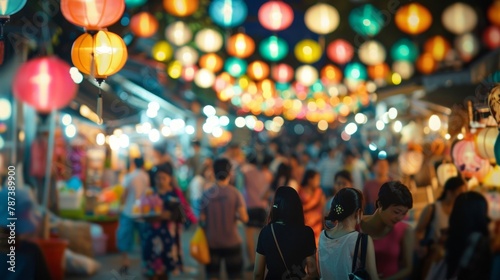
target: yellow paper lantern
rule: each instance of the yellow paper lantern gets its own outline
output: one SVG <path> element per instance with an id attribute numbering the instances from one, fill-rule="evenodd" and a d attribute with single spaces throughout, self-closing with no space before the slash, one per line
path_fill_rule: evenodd
<path id="1" fill-rule="evenodd" d="M 234 56 L 240 58 L 246 58 L 254 53 L 255 47 L 255 43 L 253 39 L 249 36 L 243 33 L 237 33 L 229 38 L 227 42 L 226 47 L 227 51 L 230 56 Z"/>
<path id="2" fill-rule="evenodd" d="M 166 41 L 159 41 L 153 46 L 152 51 L 152 55 L 155 60 L 160 61 L 167 61 L 171 58 L 173 54 L 173 50 L 170 44 Z"/>
<path id="3" fill-rule="evenodd" d="M 181 21 L 177 21 L 169 25 L 165 30 L 165 37 L 166 37 L 168 41 L 177 46 L 181 46 L 189 42 L 192 38 L 192 32 L 188 26 L 187 25 L 187 24 Z"/>
<path id="4" fill-rule="evenodd" d="M 360 59 L 364 64 L 369 65 L 376 65 L 380 64 L 384 62 L 386 58 L 386 52 L 384 47 L 380 42 L 373 40 L 364 43 L 359 47 L 358 54 Z"/>
<path id="5" fill-rule="evenodd" d="M 310 64 L 311 63 L 317 62 L 321 57 L 322 53 L 322 51 L 321 47 L 318 42 L 308 39 L 307 39 L 300 41 L 295 47 L 294 52 L 297 59 L 301 62 Z"/>
<path id="6" fill-rule="evenodd" d="M 185 17 L 193 14 L 197 10 L 199 5 L 199 1 L 197 0 L 163 0 L 163 5 L 167 13 L 179 17 Z"/>
<path id="7" fill-rule="evenodd" d="M 500 166 L 496 165 L 495 167 L 491 169 L 484 179 L 483 182 L 484 185 L 490 187 L 499 187 L 500 185 Z"/>
<path id="8" fill-rule="evenodd" d="M 261 61 L 254 61 L 248 65 L 247 71 L 250 78 L 254 80 L 259 81 L 266 78 L 269 74 L 269 70 L 270 71 L 269 67 L 265 62 Z"/>
<path id="9" fill-rule="evenodd" d="M 306 12 L 304 17 L 305 23 L 308 29 L 315 33 L 320 34 L 327 34 L 333 32 L 337 28 L 339 24 L 340 18 L 338 11 L 333 6 L 323 3 L 318 3 L 308 8 Z"/>
<path id="10" fill-rule="evenodd" d="M 183 68 L 181 62 L 176 60 L 175 60 L 171 62 L 168 67 L 167 70 L 168 75 L 173 79 L 177 79 L 181 77 Z"/>
<path id="11" fill-rule="evenodd" d="M 432 22 L 432 16 L 429 10 L 420 4 L 416 3 L 410 3 L 398 9 L 395 16 L 395 22 L 397 27 L 402 31 L 408 34 L 414 35 L 419 34 L 427 30 L 431 26 Z"/>

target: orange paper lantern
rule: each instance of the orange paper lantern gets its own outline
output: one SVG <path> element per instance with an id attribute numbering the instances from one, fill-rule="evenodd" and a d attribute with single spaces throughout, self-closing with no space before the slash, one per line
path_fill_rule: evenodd
<path id="1" fill-rule="evenodd" d="M 269 75 L 269 67 L 265 62 L 261 61 L 254 61 L 248 65 L 247 71 L 250 78 L 257 81 L 264 79 Z"/>
<path id="2" fill-rule="evenodd" d="M 223 61 L 221 57 L 214 53 L 210 53 L 202 56 L 201 57 L 199 61 L 200 68 L 204 68 L 211 71 L 211 72 L 215 73 L 221 70 L 223 66 Z"/>
<path id="3" fill-rule="evenodd" d="M 378 79 L 384 79 L 389 74 L 390 70 L 389 66 L 385 63 L 381 63 L 381 64 L 374 65 L 372 66 L 368 66 L 368 74 L 370 78 L 375 80 Z"/>
<path id="4" fill-rule="evenodd" d="M 255 43 L 253 39 L 249 36 L 243 33 L 239 33 L 230 37 L 226 45 L 227 51 L 230 56 L 234 56 L 240 58 L 246 58 L 254 53 L 255 47 Z"/>
<path id="5" fill-rule="evenodd" d="M 417 69 L 422 73 L 425 74 L 430 74 L 435 71 L 437 67 L 437 63 L 432 54 L 428 53 L 422 53 L 418 58 L 416 62 Z"/>
<path id="6" fill-rule="evenodd" d="M 320 73 L 321 80 L 326 84 L 334 84 L 338 83 L 342 80 L 343 74 L 342 76 L 342 71 L 337 67 L 334 65 L 325 65 L 327 66 L 323 67 Z"/>
<path id="7" fill-rule="evenodd" d="M 498 1 L 494 1 L 490 7 L 489 7 L 487 12 L 487 16 L 489 20 L 493 25 L 500 26 L 500 16 L 499 18 L 500 12 L 500 2 Z"/>
<path id="8" fill-rule="evenodd" d="M 159 25 L 158 20 L 151 14 L 147 12 L 140 12 L 132 17 L 130 24 L 131 30 L 133 34 L 139 37 L 147 38 L 153 36 L 157 32 Z"/>
<path id="9" fill-rule="evenodd" d="M 87 30 L 99 30 L 107 27 L 117 22 L 122 16 L 125 9 L 125 4 L 124 0 L 95 0 L 91 1 L 85 0 L 61 0 L 60 6 L 63 16 L 71 23 L 84 28 Z"/>
<path id="10" fill-rule="evenodd" d="M 404 6 L 398 9 L 395 16 L 395 22 L 397 27 L 402 31 L 409 34 L 414 35 L 419 34 L 427 30 L 431 26 L 432 22 L 432 16 L 428 9 L 420 4 L 416 3 L 412 3 Z"/>
<path id="11" fill-rule="evenodd" d="M 450 44 L 444 37 L 437 35 L 439 36 L 430 37 L 432 38 L 428 39 L 424 45 L 424 51 L 431 54 L 436 61 L 443 61 L 450 50 L 451 48 Z"/>
<path id="12" fill-rule="evenodd" d="M 179 17 L 185 17 L 193 14 L 198 9 L 199 5 L 199 1 L 197 0 L 163 0 L 163 5 L 166 12 L 172 15 Z"/>

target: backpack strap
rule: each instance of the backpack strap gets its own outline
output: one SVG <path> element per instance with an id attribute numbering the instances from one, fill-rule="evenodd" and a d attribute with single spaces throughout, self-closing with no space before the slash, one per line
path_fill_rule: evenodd
<path id="1" fill-rule="evenodd" d="M 360 268 L 363 269 L 365 268 L 367 251 L 367 241 L 368 237 L 366 234 L 360 233 L 361 237 L 361 264 Z"/>
<path id="2" fill-rule="evenodd" d="M 363 233 L 358 233 L 358 235 L 356 243 L 353 257 L 352 262 L 352 272 L 353 274 L 356 270 L 356 267 L 358 254 L 358 250 Z M 362 263 L 363 265 L 363 261 L 362 259 Z"/>

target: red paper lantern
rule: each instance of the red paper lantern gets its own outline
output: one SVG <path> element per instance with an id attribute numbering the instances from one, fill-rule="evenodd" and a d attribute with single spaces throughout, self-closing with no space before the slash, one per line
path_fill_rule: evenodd
<path id="1" fill-rule="evenodd" d="M 473 140 L 467 138 L 455 144 L 452 149 L 452 155 L 455 165 L 461 174 L 466 178 L 470 178 L 475 177 L 481 182 L 489 172 L 491 166 L 489 161 L 480 157 L 477 154 L 475 150 L 475 144 Z"/>
<path id="2" fill-rule="evenodd" d="M 157 32 L 159 25 L 158 20 L 151 14 L 147 12 L 142 12 L 133 16 L 130 23 L 130 27 L 133 34 L 139 37 L 147 38 L 153 36 Z"/>
<path id="3" fill-rule="evenodd" d="M 34 59 L 27 62 L 22 65 L 15 76 L 13 83 L 13 94 L 17 99 L 34 107 L 39 112 L 46 113 L 63 108 L 69 104 L 77 94 L 77 86 L 70 76 L 70 65 L 55 56 L 50 57 L 43 57 Z"/>
<path id="4" fill-rule="evenodd" d="M 294 77 L 294 72 L 293 68 L 289 65 L 284 63 L 280 63 L 272 68 L 271 74 L 273 79 L 277 82 L 282 83 L 286 83 L 291 81 Z"/>
<path id="5" fill-rule="evenodd" d="M 182 77 L 184 81 L 189 82 L 193 81 L 195 77 L 197 70 L 198 72 L 198 68 L 196 65 L 192 65 L 190 66 L 184 67 L 182 73 Z"/>
<path id="6" fill-rule="evenodd" d="M 70 22 L 78 26 L 84 27 L 87 30 L 100 30 L 109 26 L 117 22 L 122 16 L 125 9 L 125 4 L 124 0 L 91 0 L 93 1 L 85 0 L 61 0 L 60 6 L 63 16 Z"/>
<path id="7" fill-rule="evenodd" d="M 351 61 L 354 55 L 354 50 L 351 44 L 348 42 L 342 39 L 337 39 L 330 43 L 327 47 L 327 57 L 334 62 L 339 64 L 342 65 L 347 63 Z"/>
<path id="8" fill-rule="evenodd" d="M 293 9 L 287 4 L 283 1 L 269 1 L 262 5 L 259 9 L 258 13 L 258 17 L 259 21 L 263 27 L 269 30 L 276 31 L 283 30 L 287 28 L 292 24 L 294 17 Z"/>
<path id="9" fill-rule="evenodd" d="M 500 27 L 496 26 L 490 26 L 484 31 L 483 36 L 483 41 L 486 45 L 488 48 L 493 49 L 500 47 Z"/>

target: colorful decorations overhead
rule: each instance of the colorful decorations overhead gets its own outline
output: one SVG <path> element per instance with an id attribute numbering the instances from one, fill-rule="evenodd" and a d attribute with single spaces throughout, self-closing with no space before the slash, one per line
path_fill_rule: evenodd
<path id="1" fill-rule="evenodd" d="M 75 25 L 82 27 L 87 30 L 100 30 L 116 23 L 122 16 L 125 9 L 125 4 L 124 0 L 95 0 L 91 1 L 75 0 L 61 0 L 60 6 L 63 16 L 70 22 Z"/>
<path id="2" fill-rule="evenodd" d="M 358 80 L 366 80 L 367 78 L 367 72 L 366 67 L 362 64 L 357 62 L 353 62 L 346 65 L 344 71 L 344 76 L 349 79 Z"/>
<path id="3" fill-rule="evenodd" d="M 419 57 L 416 62 L 416 66 L 419 71 L 423 74 L 429 74 L 433 73 L 436 69 L 437 67 L 437 63 L 434 57 L 431 53 L 424 53 L 419 56 Z"/>
<path id="4" fill-rule="evenodd" d="M 279 83 L 287 83 L 291 81 L 294 77 L 294 72 L 293 68 L 289 65 L 287 64 L 281 63 L 272 67 L 271 74 L 272 78 Z"/>
<path id="5" fill-rule="evenodd" d="M 191 66 L 197 63 L 199 57 L 198 53 L 193 47 L 189 46 L 183 46 L 175 51 L 175 59 L 180 62 L 184 66 Z"/>
<path id="6" fill-rule="evenodd" d="M 490 164 L 496 164 L 495 153 L 495 142 L 499 135 L 499 130 L 496 128 L 483 128 L 477 135 L 475 139 L 476 150 L 479 156 L 484 159 L 489 160 Z"/>
<path id="7" fill-rule="evenodd" d="M 474 141 L 467 138 L 456 143 L 452 148 L 452 156 L 454 163 L 458 170 L 465 178 L 470 179 L 474 177 L 480 182 L 483 180 L 488 173 L 491 167 L 488 160 L 483 159 L 476 154 Z"/>
<path id="8" fill-rule="evenodd" d="M 5 40 L 3 30 L 4 26 L 9 20 L 11 15 L 15 14 L 16 13 L 22 9 L 26 4 L 27 0 L 4 0 L 0 5 L 0 65 L 4 64 L 3 63 L 4 57 L 4 47 L 5 49 L 4 40 Z"/>
<path id="9" fill-rule="evenodd" d="M 431 54 L 434 59 L 435 60 L 439 62 L 439 61 L 443 61 L 450 50 L 451 48 L 450 43 L 442 36 L 438 35 L 430 38 L 425 42 L 424 47 L 424 51 Z"/>
<path id="10" fill-rule="evenodd" d="M 444 27 L 449 31 L 457 35 L 459 35 L 470 32 L 474 29 L 477 24 L 477 15 L 473 8 L 467 4 L 460 2 L 458 2 L 453 4 L 446 8 L 442 14 L 442 22 Z"/>
<path id="11" fill-rule="evenodd" d="M 247 71 L 250 78 L 256 81 L 259 81 L 264 79 L 268 77 L 269 73 L 269 67 L 265 62 L 261 61 L 254 61 L 248 65 L 248 67 Z"/>
<path id="12" fill-rule="evenodd" d="M 226 59 L 224 66 L 224 70 L 228 72 L 232 77 L 236 77 L 237 78 L 241 76 L 245 73 L 247 69 L 247 65 L 246 61 L 243 60 L 235 57 L 231 57 Z"/>
<path id="13" fill-rule="evenodd" d="M 414 67 L 412 63 L 408 61 L 395 61 L 392 65 L 392 71 L 399 74 L 400 75 L 402 79 L 408 79 L 413 75 L 414 71 Z"/>
<path id="14" fill-rule="evenodd" d="M 360 35 L 365 36 L 372 37 L 378 34 L 382 29 L 384 25 L 385 21 L 383 14 L 375 7 L 370 4 L 366 4 L 352 10 L 349 15 L 349 23 L 351 27 L 354 31 Z"/>
<path id="15" fill-rule="evenodd" d="M 384 47 L 380 42 L 373 40 L 371 40 L 364 43 L 359 47 L 358 54 L 359 58 L 364 64 L 369 65 L 375 65 L 380 64 L 384 62 L 386 58 L 386 52 Z"/>
<path id="16" fill-rule="evenodd" d="M 131 8 L 135 8 L 143 6 L 148 0 L 125 0 L 126 7 Z"/>
<path id="17" fill-rule="evenodd" d="M 249 36 L 243 33 L 238 33 L 233 35 L 227 40 L 226 47 L 227 52 L 230 56 L 234 56 L 240 58 L 246 58 L 253 54 L 255 49 L 255 43 L 253 39 Z"/>
<path id="18" fill-rule="evenodd" d="M 223 38 L 221 34 L 217 31 L 213 29 L 209 28 L 206 28 L 199 31 L 198 32 L 195 37 L 195 42 L 198 49 L 204 52 L 210 53 L 211 52 L 216 52 L 220 50 L 222 48 L 223 44 Z"/>
<path id="19" fill-rule="evenodd" d="M 245 20 L 247 16 L 247 6 L 243 0 L 215 0 L 210 3 L 209 9 L 209 14 L 213 22 L 218 25 L 225 28 L 229 28 L 236 27 L 242 24 Z"/>
<path id="20" fill-rule="evenodd" d="M 75 97 L 77 92 L 77 86 L 72 79 L 70 73 L 70 66 L 62 60 L 53 56 L 48 57 L 42 57 L 33 59 L 23 64 L 19 69 L 15 76 L 13 83 L 13 94 L 15 98 L 33 107 L 39 112 L 46 113 L 66 107 Z"/>
<path id="21" fill-rule="evenodd" d="M 328 58 L 334 62 L 339 64 L 342 65 L 347 63 L 352 60 L 352 59 L 354 55 L 354 49 L 350 43 L 345 40 L 341 39 L 336 39 L 329 44 L 326 51 L 327 53 Z"/>
<path id="22" fill-rule="evenodd" d="M 468 62 L 472 60 L 479 52 L 480 48 L 480 43 L 478 39 L 472 34 L 471 33 L 467 33 L 461 35 L 456 38 L 454 43 L 456 51 L 457 51 L 460 57 L 464 62 Z"/>
<path id="23" fill-rule="evenodd" d="M 207 69 L 201 69 L 198 70 L 195 76 L 194 81 L 196 85 L 202 88 L 208 88 L 212 86 L 214 84 L 215 80 L 215 76 L 213 72 Z"/>
<path id="24" fill-rule="evenodd" d="M 306 25 L 308 29 L 315 33 L 323 35 L 330 33 L 336 30 L 339 24 L 340 20 L 340 16 L 337 10 L 333 6 L 323 3 L 319 3 L 312 6 L 306 11 L 304 19 Z"/>
<path id="25" fill-rule="evenodd" d="M 296 80 L 303 86 L 308 87 L 313 85 L 318 79 L 318 71 L 313 67 L 309 65 L 303 65 L 299 67 L 298 67 L 295 74 Z"/>
<path id="26" fill-rule="evenodd" d="M 494 25 L 500 27 L 500 17 L 498 16 L 500 13 L 500 2 L 498 1 L 493 1 L 492 5 L 488 8 L 487 15 L 488 20 Z"/>
<path id="27" fill-rule="evenodd" d="M 177 21 L 173 23 L 172 23 L 166 27 L 165 32 L 165 36 L 167 40 L 176 46 L 182 46 L 191 41 L 193 35 L 191 30 L 190 29 L 187 25 L 187 24 L 182 21 Z"/>
<path id="28" fill-rule="evenodd" d="M 334 65 L 326 65 L 326 66 L 322 68 L 320 73 L 321 79 L 322 80 L 324 84 L 337 84 L 341 82 L 343 77 L 342 72 L 339 68 Z"/>
<path id="29" fill-rule="evenodd" d="M 199 1 L 197 0 L 163 0 L 163 5 L 166 12 L 174 16 L 179 17 L 184 17 L 192 15 L 197 10 L 199 5 Z"/>
<path id="30" fill-rule="evenodd" d="M 292 8 L 286 2 L 282 1 L 268 1 L 262 5 L 259 9 L 258 13 L 258 17 L 259 21 L 263 27 L 269 30 L 274 31 L 278 31 L 283 30 L 287 28 L 292 24 L 294 17 L 294 13 Z"/>
<path id="31" fill-rule="evenodd" d="M 141 12 L 136 14 L 131 18 L 130 27 L 133 34 L 139 37 L 146 38 L 153 36 L 157 32 L 159 25 L 159 23 L 155 16 L 150 13 L 146 12 Z"/>
<path id="32" fill-rule="evenodd" d="M 414 62 L 417 58 L 419 53 L 417 45 L 408 39 L 404 38 L 401 39 L 399 39 L 396 43 L 395 42 L 391 49 L 391 58 L 396 61 L 405 61 Z"/>
<path id="33" fill-rule="evenodd" d="M 169 60 L 172 57 L 173 53 L 173 49 L 171 45 L 166 41 L 159 41 L 153 46 L 152 51 L 152 55 L 155 60 L 164 62 Z"/>
<path id="34" fill-rule="evenodd" d="M 397 27 L 402 31 L 408 34 L 413 35 L 417 35 L 422 33 L 427 30 L 431 26 L 432 22 L 432 16 L 429 10 L 425 7 L 420 4 L 416 3 L 410 3 L 398 9 L 395 16 L 395 22 Z"/>
<path id="35" fill-rule="evenodd" d="M 305 39 L 301 41 L 295 46 L 294 52 L 296 57 L 298 61 L 305 63 L 310 64 L 317 62 L 321 57 L 322 55 L 322 51 L 321 47 L 318 42 L 309 39 Z"/>
<path id="36" fill-rule="evenodd" d="M 482 38 L 485 45 L 490 49 L 494 49 L 500 47 L 500 27 L 496 26 L 490 26 L 483 32 L 483 36 Z"/>
<path id="37" fill-rule="evenodd" d="M 259 51 L 262 57 L 267 60 L 274 62 L 278 61 L 284 58 L 288 53 L 288 45 L 286 41 L 276 36 L 271 36 L 263 40 L 262 40 L 259 46 Z"/>
<path id="38" fill-rule="evenodd" d="M 214 53 L 209 53 L 211 54 L 206 54 L 200 57 L 199 63 L 200 67 L 208 70 L 214 73 L 219 72 L 222 68 L 224 64 L 224 62 L 222 58 L 216 54 Z"/>

